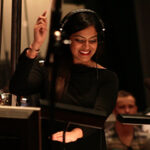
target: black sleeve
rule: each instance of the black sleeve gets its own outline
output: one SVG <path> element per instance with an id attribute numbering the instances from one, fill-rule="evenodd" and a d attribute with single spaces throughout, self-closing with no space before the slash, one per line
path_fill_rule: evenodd
<path id="1" fill-rule="evenodd" d="M 104 80 L 103 80 L 101 84 L 102 84 L 99 89 L 99 90 L 96 100 L 95 106 L 95 110 L 98 110 L 99 114 L 103 116 L 106 116 L 106 119 L 112 111 L 116 103 L 118 89 L 119 81 L 118 83 L 118 78 L 116 74 L 112 72 L 109 73 L 111 74 L 106 75 Z M 97 130 L 95 129 L 83 127 L 79 127 L 82 129 L 84 137 L 86 137 L 94 133 L 95 132 L 97 132 Z"/>
<path id="2" fill-rule="evenodd" d="M 17 65 L 16 70 L 12 76 L 10 81 L 10 85 L 9 88 L 10 92 L 17 95 L 24 96 L 32 94 L 39 93 L 41 88 L 42 88 L 43 81 L 45 77 L 44 68 L 40 65 L 38 57 L 34 59 L 29 59 L 25 54 L 27 49 L 25 49 L 23 53 L 20 55 L 19 60 Z"/>

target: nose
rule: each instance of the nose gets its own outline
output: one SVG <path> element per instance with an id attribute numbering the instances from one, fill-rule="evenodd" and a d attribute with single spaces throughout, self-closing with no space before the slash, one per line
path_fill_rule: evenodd
<path id="1" fill-rule="evenodd" d="M 90 46 L 90 44 L 88 40 L 87 41 L 86 40 L 84 44 L 85 50 L 89 50 Z"/>
<path id="2" fill-rule="evenodd" d="M 125 114 L 129 114 L 130 112 L 130 108 L 126 107 L 125 110 Z"/>

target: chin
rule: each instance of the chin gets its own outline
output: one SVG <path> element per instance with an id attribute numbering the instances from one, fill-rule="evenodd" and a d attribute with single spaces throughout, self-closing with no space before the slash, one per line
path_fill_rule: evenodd
<path id="1" fill-rule="evenodd" d="M 90 58 L 82 58 L 78 59 L 75 59 L 74 62 L 76 64 L 88 64 L 92 61 L 91 60 Z"/>
<path id="2" fill-rule="evenodd" d="M 82 60 L 81 63 L 88 64 L 89 64 L 90 60 Z"/>

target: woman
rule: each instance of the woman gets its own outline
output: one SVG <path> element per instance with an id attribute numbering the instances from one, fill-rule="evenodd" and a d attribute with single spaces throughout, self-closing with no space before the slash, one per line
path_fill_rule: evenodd
<path id="1" fill-rule="evenodd" d="M 67 14 L 62 21 L 60 30 L 62 35 L 61 40 L 67 39 L 71 41 L 69 45 L 64 45 L 63 43 L 60 51 L 62 52 L 58 54 L 59 60 L 56 81 L 56 90 L 57 100 L 63 103 L 71 104 L 93 109 L 98 110 L 99 112 L 107 117 L 111 113 L 113 108 L 115 104 L 117 93 L 118 85 L 118 81 L 117 77 L 115 73 L 110 71 L 104 67 L 97 63 L 98 57 L 102 50 L 103 45 L 104 27 L 102 20 L 98 18 L 95 12 L 91 10 L 85 9 L 78 9 L 80 10 L 75 10 Z M 10 85 L 10 91 L 15 94 L 22 96 L 38 93 L 44 94 L 45 89 L 45 84 L 47 80 L 47 75 L 46 71 L 43 66 L 40 66 L 38 62 L 38 55 L 40 48 L 43 43 L 45 39 L 47 30 L 46 28 L 47 24 L 46 17 L 46 11 L 44 14 L 38 18 L 34 30 L 34 40 L 29 49 L 28 48 L 21 54 L 17 68 L 11 80 Z M 89 150 L 93 149 L 95 150 L 106 149 L 105 144 L 105 139 L 104 135 L 103 130 L 92 129 L 78 126 L 69 126 L 65 136 L 66 148 L 73 150 L 74 149 L 84 149 Z M 52 139 L 56 149 L 61 149 L 62 145 L 63 137 L 63 131 L 60 129 L 52 135 Z"/>

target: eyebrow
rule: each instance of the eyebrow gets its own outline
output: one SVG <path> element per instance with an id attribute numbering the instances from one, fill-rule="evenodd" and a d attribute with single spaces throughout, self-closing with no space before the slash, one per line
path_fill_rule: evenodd
<path id="1" fill-rule="evenodd" d="M 80 35 L 74 35 L 71 37 L 80 37 L 85 39 L 87 38 Z M 97 37 L 97 33 L 96 35 L 90 37 L 89 39 Z"/>

